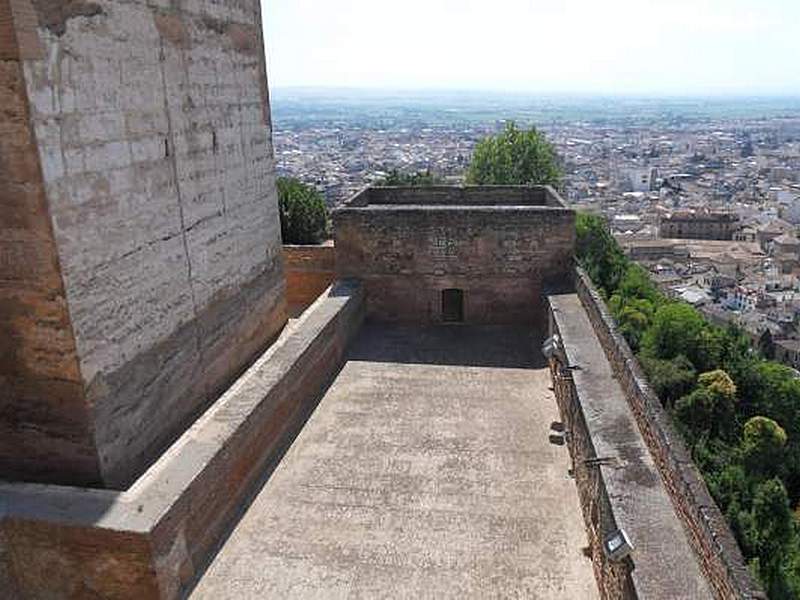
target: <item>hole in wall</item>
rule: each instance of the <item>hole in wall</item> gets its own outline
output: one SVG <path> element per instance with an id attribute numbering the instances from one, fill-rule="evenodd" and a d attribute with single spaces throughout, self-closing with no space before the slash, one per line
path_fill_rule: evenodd
<path id="1" fill-rule="evenodd" d="M 460 289 L 446 289 L 441 292 L 442 321 L 452 323 L 464 322 L 464 292 Z"/>

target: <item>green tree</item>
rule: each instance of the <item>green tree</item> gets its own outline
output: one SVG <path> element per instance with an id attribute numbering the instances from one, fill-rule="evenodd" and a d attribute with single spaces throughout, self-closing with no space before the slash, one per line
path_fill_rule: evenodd
<path id="1" fill-rule="evenodd" d="M 661 359 L 644 356 L 640 357 L 642 366 L 646 373 L 651 385 L 663 404 L 668 407 L 672 407 L 679 398 L 689 393 L 695 385 L 697 374 L 691 362 L 683 354 L 671 359 Z"/>
<path id="2" fill-rule="evenodd" d="M 429 169 L 412 173 L 403 172 L 395 168 L 390 171 L 386 177 L 376 182 L 377 186 L 390 186 L 394 187 L 401 186 L 410 186 L 414 187 L 431 186 L 441 183 L 441 178 L 435 174 Z"/>
<path id="3" fill-rule="evenodd" d="M 278 178 L 277 183 L 282 237 L 285 244 L 315 244 L 323 241 L 327 233 L 328 217 L 324 198 L 316 189 L 293 178 Z"/>
<path id="4" fill-rule="evenodd" d="M 626 299 L 643 299 L 648 300 L 651 304 L 656 305 L 663 303 L 663 297 L 661 293 L 652 282 L 647 271 L 639 265 L 634 263 L 630 263 L 619 283 L 617 293 Z"/>
<path id="5" fill-rule="evenodd" d="M 545 136 L 534 128 L 526 131 L 518 128 L 514 122 L 509 122 L 502 133 L 485 138 L 476 145 L 467 175 L 467 182 L 471 184 L 488 185 L 559 185 L 561 178 L 561 172 L 553 146 L 546 140 Z"/>
<path id="6" fill-rule="evenodd" d="M 754 557 L 753 566 L 766 587 L 770 598 L 790 598 L 794 596 L 788 588 L 784 574 L 784 563 L 791 557 L 796 529 L 785 487 L 779 479 L 770 479 L 758 485 L 753 498 L 753 507 L 745 521 L 745 547 L 749 554 Z"/>
<path id="7" fill-rule="evenodd" d="M 724 512 L 737 519 L 742 506 L 750 503 L 750 496 L 749 479 L 743 465 L 734 462 L 722 466 L 719 470 L 709 471 L 708 480 L 709 488 L 720 508 Z M 733 527 L 740 525 L 737 520 Z"/>
<path id="8" fill-rule="evenodd" d="M 795 439 L 800 440 L 800 380 L 796 379 L 791 369 L 778 363 L 756 359 L 744 363 L 737 375 L 737 381 L 740 381 L 740 393 L 745 402 L 743 408 L 746 417 L 761 416 L 769 417 L 785 429 L 790 440 Z"/>
<path id="9" fill-rule="evenodd" d="M 611 298 L 609 304 L 612 308 L 612 312 L 617 322 L 620 333 L 624 336 L 630 347 L 634 352 L 638 352 L 640 347 L 642 334 L 647 328 L 653 313 L 653 307 L 647 300 L 641 299 L 630 300 L 626 302 L 616 295 Z"/>
<path id="10" fill-rule="evenodd" d="M 615 292 L 626 273 L 629 262 L 610 232 L 604 217 L 581 212 L 576 217 L 576 256 L 580 264 L 592 280 L 608 297 Z"/>
<path id="11" fill-rule="evenodd" d="M 609 307 L 618 325 L 619 329 L 634 352 L 639 351 L 643 334 L 649 328 L 658 306 L 664 302 L 662 296 L 649 279 L 646 271 L 638 265 L 631 263 L 626 267 L 614 293 L 609 300 Z"/>
<path id="12" fill-rule="evenodd" d="M 701 374 L 698 379 L 698 386 L 694 391 L 680 399 L 676 405 L 676 413 L 680 421 L 694 436 L 707 435 L 713 438 L 719 437 L 724 438 L 729 438 L 735 429 L 736 386 L 727 373 L 721 370 L 717 370 Z"/>
<path id="13" fill-rule="evenodd" d="M 785 430 L 776 422 L 768 417 L 757 416 L 748 420 L 743 428 L 742 452 L 745 463 L 750 473 L 758 474 L 764 477 L 769 477 L 779 474 L 785 457 L 785 449 L 787 438 Z"/>
<path id="14" fill-rule="evenodd" d="M 702 344 L 701 340 L 705 329 L 705 321 L 690 305 L 682 303 L 669 303 L 659 308 L 654 317 L 652 326 L 646 333 L 643 340 L 644 349 L 651 355 L 659 358 L 670 359 L 682 354 L 691 360 L 694 365 L 698 366 L 697 358 Z"/>

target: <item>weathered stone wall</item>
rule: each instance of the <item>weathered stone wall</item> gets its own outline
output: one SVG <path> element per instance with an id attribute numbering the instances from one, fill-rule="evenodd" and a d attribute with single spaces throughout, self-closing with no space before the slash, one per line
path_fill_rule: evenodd
<path id="1" fill-rule="evenodd" d="M 415 187 L 411 186 L 400 187 L 373 187 L 367 188 L 348 201 L 349 206 L 386 205 L 460 206 L 544 206 L 565 207 L 555 191 L 549 186 L 428 186 Z"/>
<path id="2" fill-rule="evenodd" d="M 740 217 L 734 214 L 722 213 L 723 214 L 678 215 L 666 216 L 661 219 L 659 225 L 659 238 L 671 239 L 732 240 L 735 232 L 740 228 Z"/>
<path id="3" fill-rule="evenodd" d="M 714 501 L 682 440 L 673 427 L 657 396 L 650 387 L 636 359 L 624 339 L 619 333 L 607 308 L 585 273 L 578 268 L 576 279 L 577 291 L 618 380 L 625 393 L 642 435 L 658 468 L 676 511 L 689 533 L 689 540 L 699 560 L 707 579 L 713 586 L 719 598 L 766 598 L 748 571 L 740 550 L 722 514 Z"/>
<path id="4" fill-rule="evenodd" d="M 84 402 L 77 352 L 71 328 L 60 267 L 30 115 L 22 62 L 42 57 L 43 49 L 36 35 L 37 20 L 33 10 L 23 2 L 0 1 L 0 474 L 20 471 L 38 475 L 44 461 L 53 469 L 78 478 L 98 471 L 97 457 L 84 451 L 93 444 L 88 408 Z"/>
<path id="5" fill-rule="evenodd" d="M 0 586 L 0 597 L 41 598 L 169 599 L 185 596 L 258 487 L 281 457 L 342 366 L 348 346 L 359 331 L 364 318 L 364 297 L 361 288 L 353 282 L 338 282 L 312 305 L 172 447 L 129 490 L 120 491 L 0 482 Z"/>
<path id="6" fill-rule="evenodd" d="M 441 321 L 441 291 L 453 287 L 464 291 L 464 321 L 471 323 L 530 323 L 536 311 L 531 308 L 540 306 L 543 281 L 561 276 L 568 271 L 574 248 L 574 212 L 565 208 L 510 205 L 501 205 L 502 198 L 495 198 L 497 205 L 489 206 L 482 188 L 465 189 L 478 194 L 484 205 L 442 206 L 435 202 L 430 205 L 395 205 L 391 199 L 359 207 L 360 198 L 334 213 L 336 264 L 339 277 L 356 277 L 363 281 L 367 292 L 369 316 L 382 320 L 428 322 Z M 420 191 L 420 204 L 426 196 Z M 465 188 L 453 188 L 457 194 Z M 385 192 L 379 189 L 367 193 Z"/>
<path id="7" fill-rule="evenodd" d="M 17 64 L 24 74 L 23 85 L 14 88 L 30 107 L 25 119 L 38 152 L 2 162 L 2 176 L 37 178 L 46 198 L 47 217 L 35 217 L 52 229 L 51 241 L 37 244 L 51 282 L 41 294 L 58 304 L 58 267 L 67 299 L 45 319 L 63 333 L 71 326 L 72 362 L 65 351 L 61 365 L 48 358 L 42 362 L 59 369 L 63 389 L 78 378 L 82 399 L 72 413 L 89 435 L 76 442 L 72 458 L 53 465 L 52 455 L 64 438 L 78 439 L 56 412 L 66 391 L 46 385 L 47 374 L 23 374 L 38 396 L 34 402 L 19 393 L 10 397 L 2 420 L 18 430 L 37 433 L 38 452 L 26 459 L 6 448 L 1 476 L 72 483 L 98 483 L 117 487 L 129 484 L 266 345 L 285 323 L 284 284 L 259 2 L 254 0 L 184 3 L 102 0 L 64 3 L 45 0 L 1 0 L 11 7 L 13 30 L 28 50 Z M 16 319 L 14 334 L 24 339 L 26 324 Z M 36 414 L 18 412 L 25 403 L 38 406 Z M 16 298 L 2 314 L 20 310 Z M 10 119 L 4 110 L 0 118 L 3 128 Z"/>
<path id="8" fill-rule="evenodd" d="M 550 365 L 555 394 L 564 423 L 573 464 L 573 471 L 590 542 L 590 550 L 595 576 L 603 600 L 632 599 L 637 597 L 630 577 L 632 564 L 628 561 L 610 561 L 603 550 L 604 535 L 617 529 L 613 508 L 606 488 L 600 463 L 592 463 L 599 459 L 590 435 L 570 371 L 553 359 Z"/>
<path id="9" fill-rule="evenodd" d="M 325 289 L 334 281 L 336 276 L 335 259 L 335 249 L 332 243 L 320 245 L 284 245 L 283 250 L 287 302 L 292 313 L 299 314 L 314 302 Z"/>

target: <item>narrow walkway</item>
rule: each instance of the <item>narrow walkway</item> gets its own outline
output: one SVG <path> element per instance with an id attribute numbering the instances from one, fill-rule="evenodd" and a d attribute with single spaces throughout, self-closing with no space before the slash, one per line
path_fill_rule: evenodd
<path id="1" fill-rule="evenodd" d="M 451 328 L 409 329 L 367 325 L 353 346 L 347 363 L 288 452 L 194 590 L 193 598 L 489 598 L 504 597 L 581 600 L 598 598 L 591 565 L 581 552 L 587 541 L 566 448 L 549 444 L 550 423 L 559 419 L 545 365 L 534 363 L 534 344 L 528 332 L 507 328 Z"/>
<path id="2" fill-rule="evenodd" d="M 687 538 L 688 533 L 680 520 L 657 468 L 642 436 L 619 381 L 614 375 L 584 307 L 576 294 L 564 294 L 549 297 L 563 341 L 569 364 L 578 367 L 572 372 L 596 455 L 619 459 L 618 465 L 602 467 L 608 495 L 614 499 L 615 518 L 618 526 L 626 530 L 635 546 L 632 577 L 640 598 L 703 600 L 714 597 Z"/>

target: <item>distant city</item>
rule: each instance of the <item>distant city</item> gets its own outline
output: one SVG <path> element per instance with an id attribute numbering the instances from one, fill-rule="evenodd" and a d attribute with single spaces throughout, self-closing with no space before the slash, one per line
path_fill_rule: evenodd
<path id="1" fill-rule="evenodd" d="M 575 207 L 605 214 L 615 235 L 630 256 L 646 266 L 664 291 L 695 305 L 717 322 L 737 322 L 758 342 L 768 330 L 776 357 L 800 370 L 800 166 L 800 98 L 723 98 L 543 97 L 471 93 L 372 92 L 296 89 L 274 91 L 272 100 L 275 149 L 279 175 L 294 176 L 319 188 L 333 206 L 394 168 L 410 173 L 429 169 L 447 182 L 461 183 L 476 141 L 501 130 L 509 119 L 542 130 L 560 153 L 565 175 L 561 193 Z"/>

